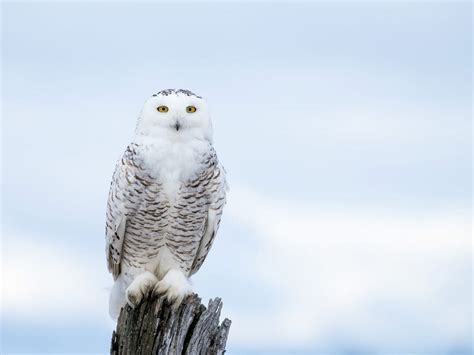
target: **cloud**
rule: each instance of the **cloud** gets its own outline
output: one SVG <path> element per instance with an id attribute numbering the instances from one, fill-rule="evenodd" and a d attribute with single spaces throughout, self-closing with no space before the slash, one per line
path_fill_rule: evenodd
<path id="1" fill-rule="evenodd" d="M 39 321 L 47 323 L 53 320 L 82 319 L 96 319 L 107 322 L 107 310 L 108 292 L 106 287 L 112 283 L 106 277 L 104 264 L 98 264 L 95 259 L 74 250 L 58 244 L 42 235 L 29 236 L 18 233 L 3 234 L 2 256 L 2 295 L 3 317 L 20 320 Z"/>
<path id="2" fill-rule="evenodd" d="M 231 218 L 251 228 L 260 239 L 255 244 L 260 245 L 253 264 L 254 273 L 263 287 L 272 288 L 274 298 L 281 301 L 272 311 L 250 312 L 240 309 L 230 310 L 234 322 L 232 343 L 265 349 L 270 346 L 302 349 L 315 348 L 326 350 L 362 349 L 380 351 L 437 351 L 470 346 L 471 322 L 471 261 L 470 216 L 468 211 L 446 211 L 411 214 L 389 211 L 366 211 L 358 209 L 320 210 L 288 201 L 265 197 L 246 188 L 232 188 L 228 210 Z"/>

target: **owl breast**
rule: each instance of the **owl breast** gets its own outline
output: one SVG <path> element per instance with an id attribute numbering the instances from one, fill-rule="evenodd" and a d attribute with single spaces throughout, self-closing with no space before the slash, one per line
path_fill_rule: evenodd
<path id="1" fill-rule="evenodd" d="M 158 274 L 163 274 L 171 267 L 178 267 L 187 274 L 191 268 L 201 239 L 204 233 L 210 204 L 205 187 L 205 174 L 209 167 L 208 150 L 206 146 L 192 145 L 173 145 L 164 146 L 150 145 L 141 145 L 140 175 L 135 177 L 134 183 L 139 184 L 143 187 L 136 190 L 141 194 L 138 208 L 128 214 L 123 249 L 123 259 L 125 271 L 132 274 L 138 273 L 145 269 Z"/>

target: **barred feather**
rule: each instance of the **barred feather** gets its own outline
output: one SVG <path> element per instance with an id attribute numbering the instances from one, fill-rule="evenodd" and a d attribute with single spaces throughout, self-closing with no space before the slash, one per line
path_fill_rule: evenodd
<path id="1" fill-rule="evenodd" d="M 177 194 L 171 198 L 166 192 L 159 174 L 152 173 L 159 168 L 149 166 L 144 158 L 149 147 L 132 142 L 127 148 L 121 160 L 117 163 L 111 184 L 107 208 L 106 237 L 108 268 L 116 280 L 124 269 L 142 269 L 158 256 L 163 247 L 167 248 L 182 271 L 188 276 L 194 273 L 200 268 L 208 253 L 217 232 L 225 202 L 225 171 L 218 161 L 217 155 L 209 142 L 207 151 L 201 158 L 198 171 L 188 180 L 179 182 Z"/>

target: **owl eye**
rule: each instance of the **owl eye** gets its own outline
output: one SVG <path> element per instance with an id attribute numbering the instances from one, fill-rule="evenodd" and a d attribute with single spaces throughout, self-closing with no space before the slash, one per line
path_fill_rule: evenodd
<path id="1" fill-rule="evenodd" d="M 186 112 L 191 113 L 197 112 L 195 111 L 197 110 L 195 106 L 187 106 L 186 108 Z"/>
<path id="2" fill-rule="evenodd" d="M 161 105 L 163 106 L 160 106 L 156 109 L 160 112 L 164 112 L 162 113 L 167 112 L 169 111 L 167 110 L 169 110 L 167 106 Z"/>

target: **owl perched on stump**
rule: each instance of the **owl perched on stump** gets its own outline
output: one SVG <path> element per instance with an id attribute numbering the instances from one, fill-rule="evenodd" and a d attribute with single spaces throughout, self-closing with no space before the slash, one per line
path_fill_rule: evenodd
<path id="1" fill-rule="evenodd" d="M 121 308 L 128 302 L 132 307 L 136 306 L 149 291 L 164 295 L 173 305 L 179 305 L 185 296 L 191 293 L 189 277 L 198 271 L 207 256 L 217 232 L 226 198 L 226 186 L 225 171 L 218 159 L 212 144 L 212 126 L 207 104 L 201 97 L 187 90 L 168 89 L 151 96 L 144 104 L 138 119 L 135 138 L 116 165 L 112 180 L 108 199 L 106 219 L 106 253 L 108 269 L 113 275 L 115 282 L 110 295 L 109 310 L 111 317 L 117 318 Z"/>

